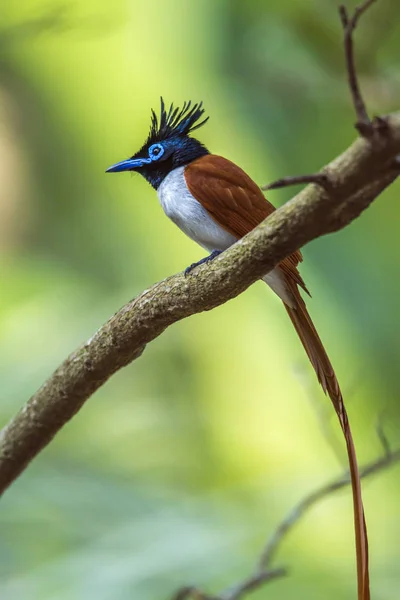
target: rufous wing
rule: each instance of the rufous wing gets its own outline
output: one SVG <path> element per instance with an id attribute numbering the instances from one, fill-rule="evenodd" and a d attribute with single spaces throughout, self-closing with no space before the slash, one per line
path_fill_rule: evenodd
<path id="1" fill-rule="evenodd" d="M 186 183 L 190 192 L 203 206 L 220 226 L 239 239 L 251 231 L 273 212 L 275 208 L 264 196 L 261 190 L 253 180 L 239 167 L 232 162 L 220 156 L 209 154 L 194 161 L 187 166 L 184 172 Z M 302 259 L 301 251 L 297 251 L 282 261 L 279 266 L 286 275 L 308 292 L 304 282 L 296 267 Z"/>

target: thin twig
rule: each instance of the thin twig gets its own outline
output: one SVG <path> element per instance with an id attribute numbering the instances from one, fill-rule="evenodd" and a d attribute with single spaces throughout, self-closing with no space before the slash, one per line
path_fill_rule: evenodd
<path id="1" fill-rule="evenodd" d="M 350 481 L 349 473 L 345 473 L 342 477 L 320 488 L 307 496 L 294 507 L 282 521 L 271 537 L 262 554 L 260 560 L 260 569 L 269 567 L 275 556 L 283 540 L 289 531 L 299 522 L 306 512 L 319 502 L 325 498 L 349 485 Z M 400 448 L 395 451 L 387 453 L 382 457 L 374 461 L 360 469 L 360 478 L 364 479 L 391 466 L 395 463 L 400 461 Z"/>
<path id="2" fill-rule="evenodd" d="M 349 473 L 347 472 L 339 478 L 319 488 L 306 496 L 295 505 L 278 525 L 271 535 L 260 556 L 256 569 L 251 575 L 235 585 L 216 595 L 210 595 L 196 587 L 192 586 L 183 587 L 174 595 L 172 600 L 185 600 L 189 599 L 196 600 L 239 600 L 249 593 L 257 589 L 266 583 L 286 575 L 288 570 L 284 567 L 272 568 L 272 564 L 280 548 L 287 537 L 304 516 L 308 512 L 317 504 L 326 498 L 348 486 L 351 482 Z M 391 451 L 381 426 L 377 426 L 377 433 L 382 442 L 384 449 L 384 456 L 372 462 L 360 469 L 360 477 L 364 479 L 373 475 L 379 473 L 400 461 L 400 449 Z"/>
<path id="3" fill-rule="evenodd" d="M 294 185 L 315 183 L 314 184 L 318 185 L 327 190 L 331 189 L 332 185 L 327 174 L 321 173 L 316 173 L 312 174 L 297 176 L 290 176 L 284 177 L 273 182 L 265 185 L 261 187 L 262 190 L 266 190 L 277 189 Z"/>
<path id="4" fill-rule="evenodd" d="M 264 569 L 256 572 L 242 582 L 240 582 L 218 595 L 220 600 L 238 600 L 247 594 L 257 589 L 266 583 L 282 577 L 286 576 L 288 572 L 286 568 L 282 567 L 281 568 L 269 569 Z"/>
<path id="5" fill-rule="evenodd" d="M 376 0 L 365 0 L 362 4 L 355 8 L 353 15 L 349 17 L 346 6 L 342 5 L 338 8 L 344 32 L 344 46 L 348 81 L 357 120 L 355 126 L 361 135 L 367 138 L 372 137 L 374 133 L 385 134 L 389 133 L 387 121 L 384 117 L 376 117 L 371 121 L 366 110 L 366 106 L 361 93 L 355 64 L 353 42 L 353 33 L 361 17 L 366 11 Z M 277 189 L 298 184 L 308 184 L 313 183 L 320 186 L 327 191 L 332 191 L 332 181 L 327 173 L 316 173 L 314 174 L 295 176 L 287 176 L 261 187 L 264 191 L 273 189 Z M 394 169 L 396 167 L 395 161 L 393 162 Z"/>
<path id="6" fill-rule="evenodd" d="M 353 43 L 353 33 L 358 23 L 360 18 L 365 12 L 376 0 L 365 0 L 362 4 L 355 8 L 353 15 L 349 17 L 346 6 L 342 5 L 339 8 L 339 12 L 344 31 L 344 41 L 346 65 L 349 85 L 357 120 L 355 126 L 361 134 L 366 137 L 371 137 L 374 133 L 375 129 L 373 123 L 370 119 L 367 112 L 365 103 L 362 96 L 358 80 L 355 63 Z"/>

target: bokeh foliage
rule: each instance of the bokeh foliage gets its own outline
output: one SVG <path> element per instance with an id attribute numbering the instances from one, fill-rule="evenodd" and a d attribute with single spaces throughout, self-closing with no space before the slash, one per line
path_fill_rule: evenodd
<path id="1" fill-rule="evenodd" d="M 213 150 L 239 163 L 261 184 L 281 176 L 316 170 L 351 143 L 353 115 L 344 76 L 340 26 L 334 1 L 316 0 L 167 2 L 26 0 L 1 6 L 0 46 L 0 248 L 1 252 L 0 341 L 1 420 L 6 422 L 65 356 L 97 329 L 119 306 L 151 284 L 201 257 L 201 251 L 164 218 L 154 193 L 140 177 L 104 175 L 105 167 L 135 152 L 148 132 L 150 106 L 157 109 L 160 93 L 169 101 L 203 100 L 211 119 L 198 136 Z M 340 436 L 329 402 L 323 395 L 279 302 L 259 283 L 228 305 L 178 324 L 151 345 L 140 360 L 116 375 L 60 434 L 9 491 L 2 502 L 0 548 L 1 598 L 35 600 L 164 598 L 179 584 L 195 582 L 215 590 L 238 579 L 253 563 L 268 533 L 300 496 L 342 471 L 344 460 Z M 393 186 L 351 228 L 309 244 L 302 272 L 314 296 L 309 306 L 337 369 L 352 420 L 361 463 L 381 452 L 374 430 L 376 418 L 382 414 L 388 436 L 399 443 L 398 363 L 400 359 L 399 184 Z M 355 583 L 351 504 L 349 491 L 318 506 L 286 543 L 283 560 L 292 566 L 290 577 L 254 597 L 354 598 Z M 381 0 L 365 19 L 356 37 L 362 83 L 372 111 L 397 109 L 400 89 L 400 12 L 397 0 Z M 398 588 L 399 471 L 397 467 L 364 486 L 371 545 L 371 576 L 376 598 L 392 600 Z M 293 189 L 268 194 L 277 205 L 289 198 Z"/>

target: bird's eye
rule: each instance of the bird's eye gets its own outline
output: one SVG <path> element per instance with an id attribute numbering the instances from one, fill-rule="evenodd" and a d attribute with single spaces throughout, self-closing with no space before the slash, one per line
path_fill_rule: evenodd
<path id="1" fill-rule="evenodd" d="M 164 153 L 164 149 L 162 145 L 160 144 L 153 144 L 149 149 L 149 157 L 153 160 L 158 160 Z"/>

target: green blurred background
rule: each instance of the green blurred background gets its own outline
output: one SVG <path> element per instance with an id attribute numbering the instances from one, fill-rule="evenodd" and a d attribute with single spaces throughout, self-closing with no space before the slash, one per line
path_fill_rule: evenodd
<path id="1" fill-rule="evenodd" d="M 105 167 L 136 152 L 147 136 L 151 106 L 158 110 L 160 94 L 168 101 L 203 100 L 211 121 L 197 135 L 209 148 L 239 163 L 260 185 L 287 174 L 313 172 L 344 149 L 356 137 L 344 70 L 337 2 L 324 0 L 216 1 L 26 0 L 1 5 L 0 46 L 0 245 L 1 255 L 0 342 L 1 420 L 5 424 L 67 354 L 88 337 L 119 307 L 148 286 L 200 258 L 203 252 L 164 217 L 154 192 L 141 177 L 104 175 Z M 149 346 L 142 358 L 113 377 L 35 461 L 5 495 L 0 516 L 0 594 L 2 599 L 57 600 L 166 599 L 178 585 L 194 583 L 215 592 L 246 575 L 275 524 L 303 495 L 341 473 L 346 463 L 337 422 L 279 302 L 265 286 L 258 284 L 228 304 L 175 325 Z M 396 183 L 351 227 L 307 246 L 302 273 L 314 297 L 308 304 L 337 370 L 349 409 L 361 464 L 382 453 L 374 428 L 380 415 L 392 444 L 400 443 L 398 366 L 400 357 L 399 187 Z M 254 598 L 356 598 L 351 499 L 348 489 L 315 508 L 286 541 L 279 559 L 290 567 L 290 576 L 255 593 Z M 400 8 L 397 0 L 380 0 L 365 18 L 356 36 L 360 74 L 371 112 L 399 108 L 400 76 Z M 372 589 L 377 600 L 396 598 L 399 583 L 400 469 L 395 467 L 363 485 L 370 537 Z M 277 205 L 288 199 L 295 190 L 273 191 L 268 196 Z"/>

